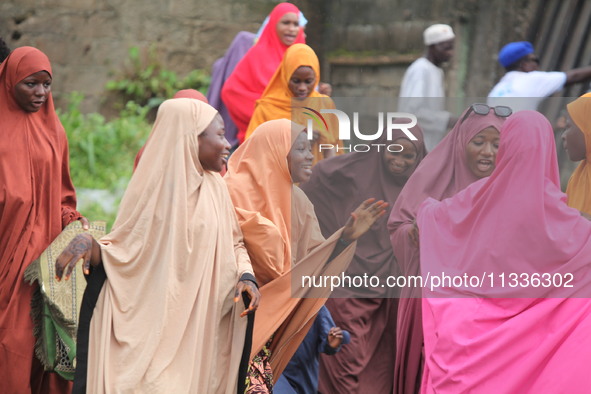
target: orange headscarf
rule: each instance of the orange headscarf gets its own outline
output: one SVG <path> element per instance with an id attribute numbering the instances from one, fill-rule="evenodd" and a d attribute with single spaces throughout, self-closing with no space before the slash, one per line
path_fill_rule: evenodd
<path id="1" fill-rule="evenodd" d="M 291 203 L 292 183 L 287 158 L 292 143 L 303 128 L 285 119 L 263 123 L 258 129 L 253 141 L 241 145 L 232 155 L 228 163 L 228 173 L 224 176 L 244 232 L 248 234 L 260 228 L 260 221 L 267 222 L 267 242 L 246 242 L 252 256 L 252 247 L 262 248 L 260 255 L 267 257 L 264 264 L 258 264 L 255 268 L 255 276 L 261 286 L 289 270 L 291 262 L 291 249 L 289 244 L 291 237 Z M 279 254 L 275 259 L 271 257 Z"/>
<path id="2" fill-rule="evenodd" d="M 305 44 L 293 44 L 285 53 L 283 59 L 259 100 L 257 102 L 255 110 L 246 132 L 246 138 L 249 138 L 253 131 L 260 125 L 269 120 L 285 118 L 306 126 L 308 119 L 313 119 L 304 112 L 311 112 L 303 107 L 311 108 L 317 111 L 321 109 L 334 109 L 335 105 L 331 98 L 315 91 L 320 79 L 320 69 L 318 59 L 313 49 Z M 296 101 L 289 87 L 289 82 L 293 74 L 298 68 L 303 66 L 312 67 L 316 77 L 313 89 L 307 100 Z M 314 123 L 315 130 L 320 131 L 320 139 L 313 144 L 314 163 L 323 158 L 318 148 L 318 144 L 328 144 L 335 145 L 339 144 L 338 135 L 338 128 L 335 116 L 329 115 L 325 119 L 328 125 Z M 293 106 L 294 102 L 298 105 Z"/>
<path id="3" fill-rule="evenodd" d="M 286 119 L 266 121 L 256 129 L 252 136 L 241 145 L 230 158 L 225 179 L 237 212 L 246 245 L 261 292 L 261 303 L 256 313 L 251 356 L 255 355 L 272 336 L 270 363 L 276 380 L 305 336 L 317 313 L 330 294 L 330 288 L 309 288 L 300 286 L 302 276 L 338 275 L 346 269 L 354 254 L 354 243 L 333 260 L 328 261 L 342 232 L 338 230 L 326 240 L 322 237 L 313 206 L 300 188 L 292 184 L 287 158 L 292 144 L 304 128 L 300 126 Z"/>
<path id="4" fill-rule="evenodd" d="M 23 274 L 28 265 L 43 252 L 67 224 L 81 216 L 76 210 L 76 197 L 69 173 L 67 137 L 55 111 L 51 93 L 38 112 L 25 112 L 16 101 L 14 95 L 14 87 L 26 77 L 41 71 L 52 74 L 50 62 L 44 53 L 33 47 L 21 47 L 14 50 L 0 65 L 0 163 L 0 342 L 4 349 L 0 353 L 0 364 L 11 367 L 0 369 L 0 379 L 4 386 L 20 392 L 29 391 L 34 339 L 32 332 L 32 321 L 29 315 L 31 298 L 34 288 L 23 281 Z"/>
<path id="5" fill-rule="evenodd" d="M 566 193 L 568 197 L 568 205 L 581 211 L 586 213 L 591 214 L 591 93 L 587 93 L 576 100 L 567 105 L 567 109 L 572 119 L 584 134 L 586 149 L 586 157 L 580 163 L 571 176 L 568 183 Z"/>

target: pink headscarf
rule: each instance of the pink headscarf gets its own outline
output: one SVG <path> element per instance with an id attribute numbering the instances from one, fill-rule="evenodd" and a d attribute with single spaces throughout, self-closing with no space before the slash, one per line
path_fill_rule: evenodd
<path id="1" fill-rule="evenodd" d="M 419 226 L 421 263 L 423 272 L 452 272 L 473 274 L 494 273 L 569 273 L 575 275 L 574 288 L 560 291 L 552 286 L 523 289 L 495 286 L 493 290 L 486 284 L 479 289 L 465 289 L 468 295 L 513 297 L 532 296 L 591 296 L 591 289 L 578 288 L 577 284 L 589 277 L 587 265 L 591 260 L 591 223 L 580 216 L 580 212 L 566 205 L 566 196 L 560 188 L 556 149 L 551 125 L 543 115 L 534 111 L 521 111 L 508 119 L 501 131 L 501 142 L 497 158 L 496 168 L 492 175 L 469 186 L 452 198 L 440 202 L 429 198 L 420 208 L 417 221 Z M 458 288 L 438 289 L 437 294 L 458 296 Z M 582 250 L 588 250 L 586 256 Z"/>
<path id="2" fill-rule="evenodd" d="M 492 127 L 500 130 L 505 118 L 497 117 L 492 110 L 485 116 L 471 112 L 465 120 L 461 121 L 470 109 L 466 109 L 450 133 L 425 158 L 410 178 L 397 199 L 390 216 L 388 223 L 393 250 L 402 274 L 407 277 L 420 274 L 419 253 L 418 247 L 410 241 L 408 233 L 413 225 L 419 205 L 428 197 L 439 200 L 450 197 L 478 179 L 469 169 L 466 160 L 466 146 L 472 138 L 485 128 Z M 422 369 L 423 340 L 420 299 L 421 287 L 402 287 L 398 311 L 397 342 L 394 386 L 400 392 L 414 392 L 418 389 L 417 380 Z"/>
<path id="3" fill-rule="evenodd" d="M 425 368 L 422 392 L 472 392 L 486 393 L 507 392 L 586 392 L 591 385 L 588 366 L 591 362 L 591 303 L 588 299 L 544 298 L 538 297 L 590 297 L 591 223 L 582 217 L 578 211 L 566 205 L 566 198 L 560 189 L 554 137 L 551 125 L 542 115 L 534 111 L 520 111 L 509 118 L 502 128 L 496 168 L 492 175 L 469 186 L 455 196 L 440 202 L 429 199 L 419 208 L 418 218 L 422 275 L 475 275 L 484 273 L 485 283 L 482 288 L 455 286 L 423 289 L 423 326 L 425 338 Z M 556 273 L 567 279 L 567 273 L 573 273 L 572 288 L 545 287 L 541 285 L 510 287 L 509 273 L 528 274 Z M 490 272 L 494 278 L 495 287 L 490 289 Z M 504 288 L 499 279 L 503 272 L 505 276 Z M 533 298 L 500 298 L 496 297 L 537 297 Z"/>
<path id="4" fill-rule="evenodd" d="M 491 126 L 499 131 L 505 119 L 495 115 L 491 110 L 488 115 L 478 115 L 473 112 L 463 121 L 458 121 L 446 136 L 424 159 L 408 181 L 393 207 L 388 224 L 391 234 L 402 222 L 413 221 L 420 204 L 428 197 L 440 200 L 453 195 L 478 179 L 475 175 L 471 173 L 467 165 L 465 149 L 470 140 L 481 131 Z M 470 109 L 466 109 L 460 117 L 461 120 Z"/>

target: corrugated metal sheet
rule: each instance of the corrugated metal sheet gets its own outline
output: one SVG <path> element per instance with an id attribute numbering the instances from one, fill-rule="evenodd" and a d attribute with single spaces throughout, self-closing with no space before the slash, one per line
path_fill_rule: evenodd
<path id="1" fill-rule="evenodd" d="M 545 71 L 556 70 L 566 71 L 574 68 L 583 67 L 591 65 L 591 1 L 585 0 L 547 0 L 540 5 L 537 22 L 533 24 L 530 33 L 530 38 L 540 59 L 540 69 Z M 589 90 L 589 82 L 570 86 L 556 95 L 564 97 L 564 100 L 553 100 L 546 103 L 543 110 L 551 119 L 557 117 L 560 112 L 571 99 L 571 97 L 578 97 Z"/>

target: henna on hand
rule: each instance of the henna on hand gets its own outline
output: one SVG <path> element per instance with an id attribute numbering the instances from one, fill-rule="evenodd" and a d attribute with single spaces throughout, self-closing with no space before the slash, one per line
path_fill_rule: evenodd
<path id="1" fill-rule="evenodd" d="M 64 251 L 67 251 L 72 254 L 78 255 L 83 255 L 86 251 L 90 251 L 92 248 L 92 238 L 87 236 L 84 234 L 78 234 L 70 243 Z"/>
<path id="2" fill-rule="evenodd" d="M 88 274 L 92 256 L 93 258 L 93 243 L 96 242 L 89 233 L 83 233 L 77 235 L 68 245 L 58 257 L 55 264 L 56 277 L 59 281 L 65 274 L 65 279 L 69 278 L 76 264 L 81 259 L 85 260 L 84 261 L 83 269 Z M 100 251 L 94 252 L 99 255 L 96 257 L 93 265 L 100 263 Z"/>

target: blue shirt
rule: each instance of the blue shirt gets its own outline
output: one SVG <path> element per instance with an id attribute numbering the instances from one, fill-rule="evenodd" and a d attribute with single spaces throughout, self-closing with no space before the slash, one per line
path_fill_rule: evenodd
<path id="1" fill-rule="evenodd" d="M 318 387 L 319 365 L 319 356 L 321 352 L 329 355 L 333 355 L 340 350 L 340 346 L 335 349 L 329 346 L 328 341 L 328 335 L 329 331 L 335 324 L 327 308 L 324 305 L 320 310 L 312 326 L 273 388 L 274 394 L 299 394 L 316 393 Z M 343 339 L 342 344 L 347 344 L 350 340 L 350 336 L 348 332 L 343 329 Z"/>

